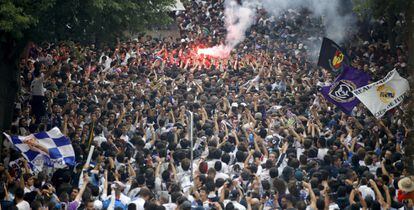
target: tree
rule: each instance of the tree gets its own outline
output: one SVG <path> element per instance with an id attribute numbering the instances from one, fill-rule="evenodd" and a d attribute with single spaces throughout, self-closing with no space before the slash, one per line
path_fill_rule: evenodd
<path id="1" fill-rule="evenodd" d="M 0 5 L 0 115 L 0 132 L 10 127 L 11 121 L 13 114 L 14 104 L 19 88 L 19 78 L 18 63 L 21 57 L 25 58 L 24 51 L 25 47 L 32 41 L 39 43 L 43 41 L 52 41 L 69 40 L 86 43 L 98 43 L 114 41 L 117 37 L 122 38 L 127 31 L 132 34 L 143 31 L 150 26 L 154 24 L 160 25 L 166 23 L 171 19 L 168 16 L 168 8 L 174 4 L 175 0 L 62 0 L 1 0 Z"/>
<path id="2" fill-rule="evenodd" d="M 354 4 L 354 9 L 360 16 L 363 19 L 374 17 L 378 19 L 382 18 L 385 22 L 387 26 L 387 39 L 389 40 L 391 48 L 396 48 L 396 38 L 401 36 L 401 41 L 407 46 L 408 64 L 408 71 L 410 76 L 409 80 L 411 89 L 410 93 L 408 109 L 404 114 L 405 124 L 409 129 L 408 136 L 406 140 L 405 156 L 406 156 L 405 164 L 408 168 L 409 174 L 414 175 L 414 122 L 413 118 L 414 114 L 414 40 L 414 1 L 410 0 L 353 0 Z M 405 22 L 403 25 L 402 30 L 396 31 L 393 29 L 396 24 L 396 16 L 402 14 L 405 18 Z"/>
<path id="3" fill-rule="evenodd" d="M 72 40 L 87 43 L 95 42 L 100 43 L 103 41 L 114 41 L 116 37 L 122 37 L 125 32 L 134 33 L 142 31 L 154 24 L 165 24 L 170 20 L 167 14 L 168 9 L 174 2 L 174 0 L 113 0 L 109 1 L 99 0 L 73 0 L 69 1 L 65 0 L 56 0 L 56 3 L 52 10 L 50 10 L 40 17 L 40 21 L 49 24 L 41 24 L 33 30 L 38 37 L 34 38 L 41 40 L 47 39 L 50 37 L 59 40 Z"/>

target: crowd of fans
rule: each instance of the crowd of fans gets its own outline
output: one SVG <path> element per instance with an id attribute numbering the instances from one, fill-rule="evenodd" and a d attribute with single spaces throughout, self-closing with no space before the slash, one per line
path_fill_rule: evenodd
<path id="1" fill-rule="evenodd" d="M 45 168 L 41 171 L 32 170 L 25 159 L 6 140 L 2 147 L 0 169 L 0 195 L 1 209 L 37 210 L 42 209 L 129 209 L 168 210 L 213 209 L 217 210 L 274 209 L 397 209 L 412 208 L 414 199 L 414 181 L 403 162 L 405 139 L 408 130 L 402 121 L 406 102 L 389 112 L 380 120 L 375 119 L 362 104 L 354 109 L 352 116 L 346 115 L 333 105 L 326 102 L 318 89 L 334 80 L 335 75 L 317 66 L 310 53 L 310 43 L 323 36 L 322 23 L 305 11 L 289 10 L 280 17 L 272 17 L 262 10 L 258 10 L 256 24 L 247 32 L 245 41 L 240 43 L 228 59 L 217 59 L 196 55 L 196 49 L 222 43 L 225 36 L 223 5 L 222 0 L 196 0 L 186 5 L 186 11 L 178 13 L 176 18 L 182 38 L 154 39 L 148 36 L 126 42 L 119 42 L 111 46 L 84 46 L 67 42 L 32 45 L 27 58 L 20 61 L 21 91 L 17 102 L 11 134 L 23 136 L 57 127 L 71 140 L 76 156 L 76 166 L 59 169 Z M 402 76 L 407 76 L 405 47 L 401 46 L 394 52 L 386 41 L 374 31 L 382 27 L 379 23 L 366 41 L 357 34 L 350 38 L 347 52 L 354 67 L 369 72 L 375 81 L 395 67 Z M 188 110 L 194 113 L 193 145 L 190 141 Z M 84 164 L 92 144 L 95 147 L 90 164 Z"/>

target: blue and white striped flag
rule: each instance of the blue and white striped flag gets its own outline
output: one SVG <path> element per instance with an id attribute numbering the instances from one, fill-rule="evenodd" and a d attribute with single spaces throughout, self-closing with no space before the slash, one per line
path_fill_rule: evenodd
<path id="1" fill-rule="evenodd" d="M 47 132 L 41 132 L 27 136 L 11 136 L 5 133 L 4 134 L 11 142 L 17 150 L 21 152 L 23 156 L 27 159 L 29 164 L 34 171 L 42 171 L 43 166 L 47 166 L 57 168 L 62 168 L 68 165 L 75 165 L 75 154 L 71 143 L 69 139 L 62 134 L 59 128 L 55 127 Z"/>

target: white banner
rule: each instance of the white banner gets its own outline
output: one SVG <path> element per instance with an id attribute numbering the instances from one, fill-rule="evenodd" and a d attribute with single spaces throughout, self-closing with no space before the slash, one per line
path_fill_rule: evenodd
<path id="1" fill-rule="evenodd" d="M 402 78 L 395 69 L 387 73 L 386 77 L 374 83 L 359 88 L 353 91 L 353 93 L 370 111 L 376 118 L 380 118 L 389 110 L 400 104 L 403 100 L 405 98 L 406 94 L 410 88 L 409 83 L 406 79 Z"/>

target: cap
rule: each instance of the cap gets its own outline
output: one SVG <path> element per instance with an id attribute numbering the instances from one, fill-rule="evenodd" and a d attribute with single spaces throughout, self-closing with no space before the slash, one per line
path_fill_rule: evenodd
<path id="1" fill-rule="evenodd" d="M 295 175 L 296 180 L 299 181 L 303 181 L 303 179 L 304 175 L 302 171 L 298 170 L 296 170 L 294 175 Z"/>
<path id="2" fill-rule="evenodd" d="M 230 192 L 229 196 L 230 200 L 231 198 L 232 200 L 237 199 L 237 198 L 239 194 L 237 190 L 234 189 Z"/>

